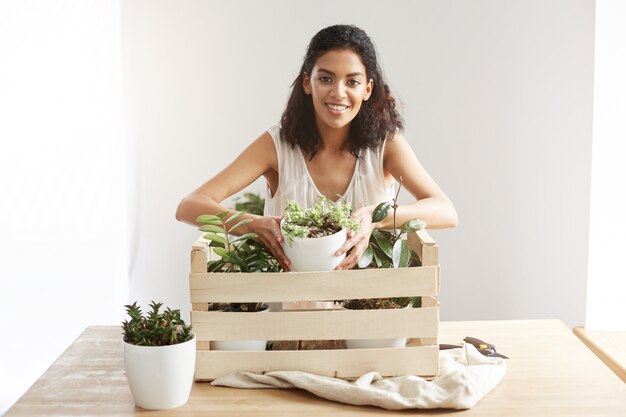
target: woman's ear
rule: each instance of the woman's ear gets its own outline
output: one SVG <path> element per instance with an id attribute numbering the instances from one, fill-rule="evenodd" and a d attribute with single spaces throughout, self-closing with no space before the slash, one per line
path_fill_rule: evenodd
<path id="1" fill-rule="evenodd" d="M 370 97 L 372 93 L 374 87 L 374 83 L 373 79 L 370 79 L 366 87 L 366 93 L 364 99 L 364 101 L 367 101 Z"/>
<path id="2" fill-rule="evenodd" d="M 306 95 L 311 95 L 311 84 L 309 75 L 305 72 L 304 74 L 303 72 L 303 89 Z"/>

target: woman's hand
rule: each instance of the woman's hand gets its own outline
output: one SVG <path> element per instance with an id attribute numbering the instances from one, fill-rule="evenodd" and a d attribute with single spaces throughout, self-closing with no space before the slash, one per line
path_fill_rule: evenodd
<path id="1" fill-rule="evenodd" d="M 352 218 L 357 221 L 360 225 L 358 232 L 348 231 L 348 238 L 336 253 L 337 257 L 347 252 L 352 248 L 351 252 L 346 257 L 335 269 L 340 270 L 351 269 L 356 265 L 368 246 L 370 237 L 373 230 L 372 217 L 372 208 L 368 207 L 364 207 L 353 212 Z"/>
<path id="2" fill-rule="evenodd" d="M 285 271 L 289 271 L 290 260 L 286 256 L 282 247 L 282 243 L 284 239 L 281 232 L 280 227 L 281 218 L 276 216 L 256 216 L 253 221 L 245 225 L 246 227 L 246 232 L 251 232 L 257 234 L 257 238 L 252 239 L 262 244 L 279 262 Z"/>

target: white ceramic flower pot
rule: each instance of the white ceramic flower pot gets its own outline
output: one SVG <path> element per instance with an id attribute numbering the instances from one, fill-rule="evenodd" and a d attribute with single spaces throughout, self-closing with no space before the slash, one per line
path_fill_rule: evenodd
<path id="1" fill-rule="evenodd" d="M 194 373 L 196 353 L 196 338 L 194 333 L 193 339 L 183 343 L 166 346 L 141 346 L 133 345 L 123 341 L 124 361 L 128 383 L 136 405 L 142 408 L 151 410 L 170 409 L 184 405 L 188 400 L 194 378 Z"/>
<path id="2" fill-rule="evenodd" d="M 210 349 L 213 350 L 236 351 L 266 351 L 267 340 L 225 340 L 223 341 L 210 341 Z M 236 314 L 256 314 L 267 313 L 271 309 L 267 308 L 257 312 L 241 312 Z M 218 314 L 221 312 L 215 312 Z"/>
<path id="3" fill-rule="evenodd" d="M 360 339 L 346 340 L 346 345 L 347 349 L 356 349 L 379 348 L 398 348 L 406 346 L 407 338 L 395 338 L 390 339 Z M 410 304 L 404 308 L 411 308 Z"/>
<path id="4" fill-rule="evenodd" d="M 327 271 L 335 269 L 345 257 L 345 253 L 340 256 L 336 256 L 335 252 L 344 244 L 347 239 L 347 229 L 343 229 L 335 234 L 318 238 L 292 238 L 291 243 L 284 233 L 285 237 L 282 244 L 284 252 L 291 262 L 290 269 L 297 272 L 318 271 Z M 284 221 L 281 221 L 281 229 Z"/>
<path id="5" fill-rule="evenodd" d="M 346 340 L 346 345 L 347 349 L 355 349 L 378 348 L 394 348 L 405 347 L 407 339 L 405 338 L 399 338 L 397 339 L 362 339 Z"/>

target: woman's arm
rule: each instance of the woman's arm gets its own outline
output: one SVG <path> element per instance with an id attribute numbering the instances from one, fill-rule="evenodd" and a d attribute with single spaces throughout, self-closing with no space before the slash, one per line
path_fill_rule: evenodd
<path id="1" fill-rule="evenodd" d="M 384 169 L 388 172 L 398 181 L 402 178 L 402 185 L 417 201 L 399 206 L 396 213 L 396 227 L 398 228 L 411 219 L 419 219 L 425 222 L 429 229 L 438 229 L 456 227 L 458 223 L 458 217 L 455 209 L 451 201 L 421 165 L 411 147 L 401 133 L 397 132 L 394 138 L 386 142 L 383 160 Z M 381 222 L 376 223 L 374 227 L 378 229 L 393 229 L 393 211 L 389 216 Z"/>
<path id="2" fill-rule="evenodd" d="M 221 205 L 222 201 L 240 191 L 270 170 L 278 171 L 277 155 L 273 141 L 268 131 L 264 133 L 252 143 L 228 166 L 181 201 L 176 211 L 176 219 L 192 225 L 199 225 L 195 220 L 200 214 L 215 214 L 226 211 L 235 215 L 236 211 Z M 254 233 L 258 235 L 257 241 L 264 245 L 278 260 L 284 267 L 288 267 L 289 261 L 281 247 L 282 237 L 279 226 L 280 218 L 245 214 L 242 218 L 248 218 L 254 221 L 243 225 L 237 229 L 236 234 Z"/>
<path id="3" fill-rule="evenodd" d="M 398 181 L 402 178 L 402 186 L 410 192 L 416 200 L 412 203 L 399 206 L 396 212 L 396 228 L 400 228 L 406 222 L 413 219 L 419 219 L 425 222 L 429 229 L 455 227 L 458 223 L 458 216 L 452 203 L 421 165 L 412 149 L 403 136 L 398 131 L 394 138 L 386 142 L 383 160 L 384 170 L 388 172 Z M 353 213 L 353 218 L 360 223 L 361 227 L 358 232 L 354 234 L 350 233 L 347 242 L 337 251 L 336 255 L 340 255 L 352 248 L 350 253 L 335 269 L 351 269 L 358 261 L 367 247 L 373 229 L 393 229 L 393 211 L 382 221 L 375 223 L 370 222 L 376 205 L 360 208 Z"/>

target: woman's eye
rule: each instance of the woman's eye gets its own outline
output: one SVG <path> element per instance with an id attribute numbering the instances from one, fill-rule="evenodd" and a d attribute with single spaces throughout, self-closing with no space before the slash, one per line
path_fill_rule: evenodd
<path id="1" fill-rule="evenodd" d="M 355 87 L 359 85 L 361 83 L 357 80 L 354 79 L 350 80 L 349 79 L 348 83 L 350 86 Z"/>
<path id="2" fill-rule="evenodd" d="M 332 82 L 332 79 L 329 77 L 320 77 L 319 80 L 323 83 L 328 83 Z"/>

